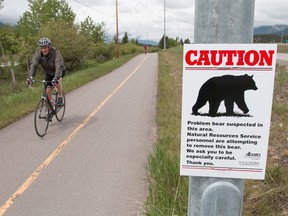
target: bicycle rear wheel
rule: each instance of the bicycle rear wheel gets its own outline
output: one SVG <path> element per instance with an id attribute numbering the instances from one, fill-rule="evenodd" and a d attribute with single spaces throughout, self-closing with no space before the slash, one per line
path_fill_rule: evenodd
<path id="1" fill-rule="evenodd" d="M 56 118 L 59 122 L 63 120 L 65 114 L 66 104 L 65 94 L 63 92 L 63 106 L 58 106 L 57 101 L 55 107 L 56 114 Z"/>
<path id="2" fill-rule="evenodd" d="M 49 118 L 50 112 L 46 102 L 44 99 L 41 99 L 38 103 L 36 110 L 35 109 L 34 122 L 35 130 L 38 136 L 43 137 L 46 133 L 48 128 L 49 122 Z"/>

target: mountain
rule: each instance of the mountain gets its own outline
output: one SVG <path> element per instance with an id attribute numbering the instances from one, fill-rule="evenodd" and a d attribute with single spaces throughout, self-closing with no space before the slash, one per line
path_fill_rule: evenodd
<path id="1" fill-rule="evenodd" d="M 158 46 L 159 43 L 155 41 L 142 39 L 137 39 L 138 44 L 142 45 L 146 45 L 146 44 L 150 46 Z M 112 42 L 113 40 L 114 42 L 114 36 L 110 35 L 107 35 L 105 38 L 105 42 L 108 43 Z M 121 43 L 121 37 L 119 37 L 119 43 Z"/>
<path id="2" fill-rule="evenodd" d="M 138 44 L 146 45 L 147 43 L 147 45 L 158 46 L 159 43 L 151 40 L 144 40 L 138 39 Z"/>
<path id="3" fill-rule="evenodd" d="M 262 26 L 254 28 L 254 35 L 265 34 L 271 34 L 278 35 L 282 35 L 282 29 L 283 31 L 283 35 L 288 35 L 288 25 L 274 25 L 272 26 Z"/>

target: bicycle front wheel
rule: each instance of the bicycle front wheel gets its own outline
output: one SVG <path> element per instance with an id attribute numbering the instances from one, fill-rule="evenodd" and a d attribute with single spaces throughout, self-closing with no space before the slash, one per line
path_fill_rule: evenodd
<path id="1" fill-rule="evenodd" d="M 58 106 L 57 102 L 55 108 L 56 114 L 56 118 L 59 122 L 63 120 L 65 114 L 66 104 L 65 94 L 63 92 L 63 104 L 62 106 Z"/>
<path id="2" fill-rule="evenodd" d="M 41 99 L 38 103 L 36 110 L 35 109 L 34 122 L 35 130 L 38 136 L 43 137 L 46 133 L 48 128 L 49 122 L 49 118 L 50 112 L 46 102 L 44 99 Z"/>

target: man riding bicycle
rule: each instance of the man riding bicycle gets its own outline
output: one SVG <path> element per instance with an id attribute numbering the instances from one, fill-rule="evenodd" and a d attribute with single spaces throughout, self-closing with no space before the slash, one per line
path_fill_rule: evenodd
<path id="1" fill-rule="evenodd" d="M 58 106 L 63 106 L 62 85 L 61 81 L 65 74 L 65 69 L 63 57 L 58 49 L 52 46 L 51 40 L 48 38 L 41 38 L 38 43 L 39 49 L 35 53 L 32 58 L 30 66 L 29 74 L 29 78 L 27 79 L 28 85 L 32 85 L 33 81 L 33 77 L 35 76 L 39 63 L 42 67 L 46 75 L 45 74 L 45 79 L 46 81 L 50 81 L 52 82 L 48 82 L 47 94 L 49 99 L 52 99 L 52 90 L 54 86 L 55 85 L 58 90 Z"/>

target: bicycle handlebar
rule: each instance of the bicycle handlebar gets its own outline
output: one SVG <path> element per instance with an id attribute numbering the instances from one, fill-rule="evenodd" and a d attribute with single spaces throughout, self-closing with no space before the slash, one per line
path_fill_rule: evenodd
<path id="1" fill-rule="evenodd" d="M 44 84 L 50 83 L 54 84 L 53 83 L 52 81 L 40 80 L 32 80 L 32 83 L 30 83 L 27 79 L 27 87 L 33 89 L 32 84 L 35 82 L 40 82 Z"/>
<path id="2" fill-rule="evenodd" d="M 32 80 L 32 83 L 29 83 L 27 80 L 27 87 L 32 88 L 33 88 L 32 85 L 34 82 L 40 82 L 44 84 L 51 83 L 54 87 L 56 83 L 57 85 L 58 82 L 49 81 L 43 80 Z"/>
<path id="3" fill-rule="evenodd" d="M 54 83 L 52 81 L 40 80 L 32 80 L 33 83 L 36 82 L 49 83 Z"/>

